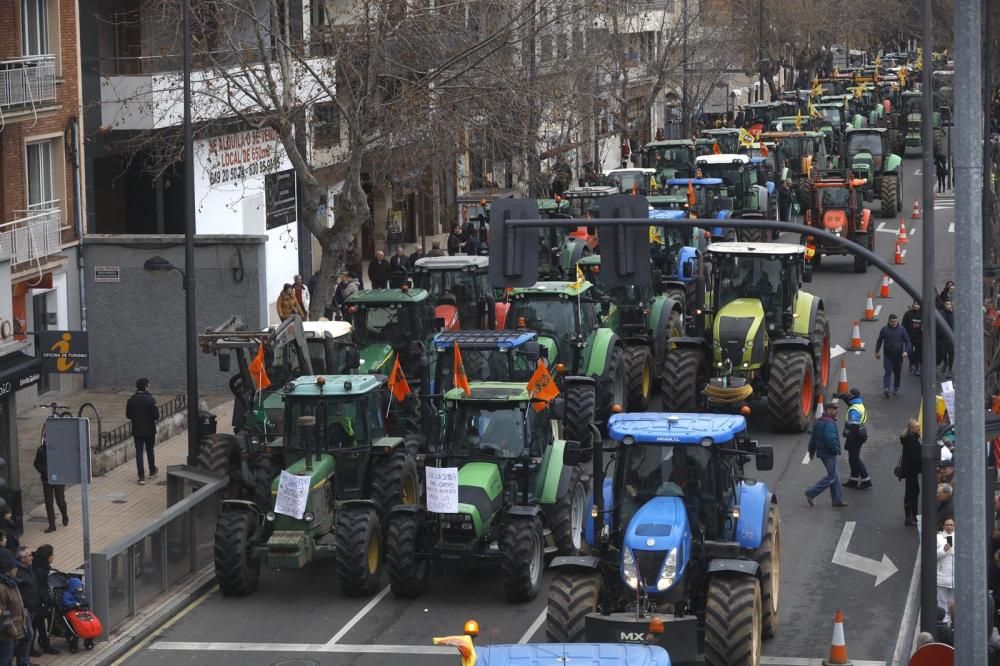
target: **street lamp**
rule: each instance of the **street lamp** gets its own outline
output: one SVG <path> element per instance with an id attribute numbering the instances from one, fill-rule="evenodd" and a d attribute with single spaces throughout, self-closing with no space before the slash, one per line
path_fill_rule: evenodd
<path id="1" fill-rule="evenodd" d="M 176 270 L 181 273 L 183 278 L 185 272 L 181 269 L 175 266 L 168 260 L 159 256 L 155 256 L 146 260 L 143 265 L 144 270 L 151 272 L 162 272 Z"/>

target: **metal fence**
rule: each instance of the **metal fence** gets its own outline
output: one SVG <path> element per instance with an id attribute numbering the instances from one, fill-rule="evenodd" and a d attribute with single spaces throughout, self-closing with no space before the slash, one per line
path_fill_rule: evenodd
<path id="1" fill-rule="evenodd" d="M 55 55 L 42 55 L 9 60 L 0 62 L 0 108 L 20 106 L 33 106 L 42 102 L 56 99 Z"/>
<path id="2" fill-rule="evenodd" d="M 132 437 L 132 427 L 131 422 L 127 422 L 111 430 L 100 433 L 96 447 L 94 447 L 96 451 L 104 451 L 119 443 L 127 440 Z M 172 399 L 160 405 L 160 413 L 161 421 L 170 418 L 176 414 L 185 410 L 187 405 L 185 395 L 179 394 Z"/>
<path id="3" fill-rule="evenodd" d="M 62 212 L 58 205 L 60 201 L 54 200 L 30 209 L 13 211 L 17 219 L 0 225 L 0 253 L 12 256 L 12 263 L 19 264 L 38 261 L 47 256 L 61 252 L 62 248 L 61 235 Z"/>
<path id="4" fill-rule="evenodd" d="M 89 591 L 94 611 L 103 623 L 104 639 L 162 594 L 181 583 L 189 576 L 213 559 L 214 534 L 219 504 L 229 480 L 183 465 L 167 467 L 168 508 L 157 518 L 142 528 L 101 549 L 91 553 Z"/>

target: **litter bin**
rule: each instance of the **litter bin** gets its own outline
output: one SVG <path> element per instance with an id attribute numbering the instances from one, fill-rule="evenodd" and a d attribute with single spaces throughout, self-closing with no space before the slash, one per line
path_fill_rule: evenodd
<path id="1" fill-rule="evenodd" d="M 209 435 L 213 435 L 217 433 L 217 419 L 216 415 L 208 411 L 202 411 L 199 413 L 198 434 L 198 438 L 201 439 Z"/>

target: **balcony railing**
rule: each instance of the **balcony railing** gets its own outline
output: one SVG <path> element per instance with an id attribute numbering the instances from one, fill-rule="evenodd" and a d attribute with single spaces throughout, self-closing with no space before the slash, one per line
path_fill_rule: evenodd
<path id="1" fill-rule="evenodd" d="M 31 206 L 26 210 L 14 211 L 16 220 L 0 225 L 0 255 L 10 256 L 13 264 L 37 262 L 50 255 L 58 253 L 62 250 L 61 235 L 61 211 L 58 199 Z"/>
<path id="2" fill-rule="evenodd" d="M 21 106 L 33 107 L 45 102 L 56 100 L 56 72 L 54 55 L 42 55 L 4 61 L 0 61 L 0 109 Z"/>

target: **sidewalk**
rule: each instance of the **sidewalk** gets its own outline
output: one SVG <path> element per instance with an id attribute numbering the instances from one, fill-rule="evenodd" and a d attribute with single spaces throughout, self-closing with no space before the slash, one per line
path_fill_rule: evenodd
<path id="1" fill-rule="evenodd" d="M 131 460 L 100 477 L 95 477 L 89 487 L 91 548 L 96 551 L 157 517 L 166 507 L 166 470 L 169 465 L 185 464 L 187 452 L 187 432 L 183 431 L 156 445 L 155 450 L 159 475 L 142 486 L 138 485 L 135 465 Z M 75 571 L 83 568 L 83 540 L 80 507 L 81 499 L 79 485 L 66 490 L 70 522 L 65 528 L 57 518 L 58 529 L 53 533 L 43 533 L 47 526 L 44 506 L 36 505 L 30 511 L 25 509 L 24 532 L 20 542 L 32 550 L 43 544 L 51 544 L 54 548 L 54 568 L 64 571 Z M 53 645 L 62 651 L 61 655 L 32 658 L 33 662 L 41 664 L 80 664 L 86 661 L 101 663 L 100 654 L 109 643 L 98 643 L 93 651 L 70 655 L 64 639 L 53 639 Z M 232 402 L 228 401 L 220 405 L 213 405 L 211 410 L 218 418 L 220 431 L 228 431 L 232 412 Z M 129 627 L 128 622 L 118 633 L 126 631 Z M 157 603 L 171 596 L 168 592 Z"/>

